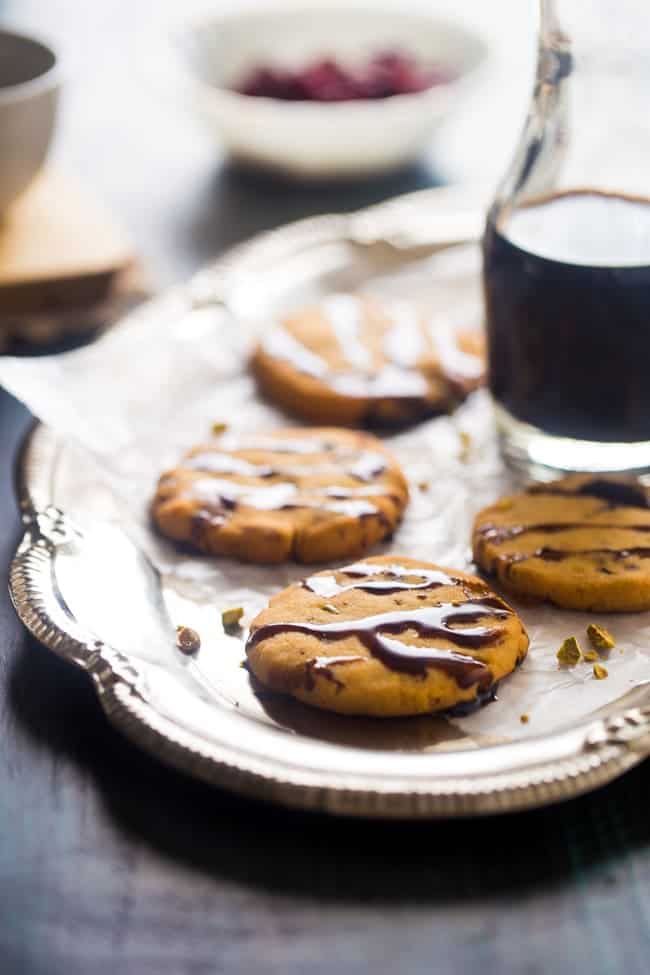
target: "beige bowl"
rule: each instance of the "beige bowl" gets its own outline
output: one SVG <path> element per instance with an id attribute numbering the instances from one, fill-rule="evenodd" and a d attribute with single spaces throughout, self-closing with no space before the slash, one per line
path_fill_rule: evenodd
<path id="1" fill-rule="evenodd" d="M 0 214 L 30 185 L 44 162 L 53 131 L 60 86 L 58 59 L 53 50 L 41 41 L 0 28 Z"/>
<path id="2" fill-rule="evenodd" d="M 174 96 L 192 107 L 215 130 L 223 145 L 234 158 L 302 178 L 323 178 L 359 176 L 386 171 L 409 163 L 426 148 L 436 127 L 454 110 L 468 82 L 488 55 L 485 43 L 459 19 L 454 22 L 423 9 L 413 10 L 386 4 L 379 0 L 275 0 L 274 4 L 242 10 L 238 7 L 185 22 L 168 36 L 166 45 L 161 45 L 158 75 Z M 435 64 L 447 69 L 454 80 L 423 91 L 384 98 L 335 103 L 315 102 L 291 102 L 240 94 L 232 88 L 253 66 L 271 64 L 297 67 L 326 54 L 352 64 L 385 49 L 407 51 L 424 65 Z"/>

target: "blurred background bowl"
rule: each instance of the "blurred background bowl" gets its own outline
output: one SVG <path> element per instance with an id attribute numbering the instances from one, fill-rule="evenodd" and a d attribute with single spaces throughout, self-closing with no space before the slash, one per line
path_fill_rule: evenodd
<path id="1" fill-rule="evenodd" d="M 58 60 L 54 51 L 46 44 L 35 38 L 0 28 L 0 215 L 29 186 L 44 162 L 53 132 L 60 85 Z"/>
<path id="2" fill-rule="evenodd" d="M 297 3 L 284 1 L 271 7 L 204 16 L 169 33 L 166 72 L 175 89 L 213 128 L 232 158 L 302 178 L 352 177 L 384 172 L 410 163 L 427 147 L 434 129 L 453 110 L 466 82 L 486 57 L 486 45 L 478 35 L 456 22 L 419 10 L 354 0 L 335 0 Z M 347 65 L 363 64 L 375 54 L 388 50 L 411 56 L 420 66 L 438 68 L 451 79 L 421 92 L 342 102 L 293 101 L 241 94 L 232 90 L 251 70 L 267 65 L 298 69 L 327 56 Z"/>

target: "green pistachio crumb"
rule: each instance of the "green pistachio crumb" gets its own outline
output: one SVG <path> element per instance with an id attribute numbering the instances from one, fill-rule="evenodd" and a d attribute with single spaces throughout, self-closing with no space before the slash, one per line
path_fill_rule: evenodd
<path id="1" fill-rule="evenodd" d="M 463 430 L 459 431 L 460 449 L 460 458 L 462 462 L 467 461 L 472 444 L 472 436 L 466 431 Z"/>
<path id="2" fill-rule="evenodd" d="M 556 654 L 558 660 L 561 665 L 571 667 L 576 665 L 580 660 L 582 656 L 581 650 L 576 638 L 572 636 L 565 639 Z"/>
<path id="3" fill-rule="evenodd" d="M 593 648 L 597 650 L 607 650 L 611 649 L 615 646 L 615 642 L 612 636 L 604 627 L 592 623 L 587 626 L 587 636 Z"/>
<path id="4" fill-rule="evenodd" d="M 223 433 L 227 430 L 228 426 L 225 422 L 214 422 L 211 428 L 213 435 L 217 436 Z"/>
<path id="5" fill-rule="evenodd" d="M 222 623 L 225 629 L 238 626 L 244 614 L 244 609 L 241 607 L 233 607 L 222 611 Z"/>
<path id="6" fill-rule="evenodd" d="M 593 667 L 593 672 L 595 679 L 600 680 L 604 679 L 608 677 L 608 671 L 605 667 L 601 665 L 596 663 Z"/>
<path id="7" fill-rule="evenodd" d="M 520 722 L 523 724 L 527 724 L 529 721 L 529 715 L 526 713 L 524 713 L 520 715 Z"/>

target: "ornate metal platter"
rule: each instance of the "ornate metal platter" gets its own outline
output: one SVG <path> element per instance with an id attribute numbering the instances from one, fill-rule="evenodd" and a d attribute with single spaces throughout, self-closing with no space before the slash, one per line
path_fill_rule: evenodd
<path id="1" fill-rule="evenodd" d="M 530 659 L 481 713 L 463 720 L 429 717 L 395 720 L 352 719 L 323 714 L 255 688 L 243 667 L 243 636 L 223 632 L 218 608 L 242 603 L 248 621 L 273 590 L 302 575 L 298 567 L 264 569 L 214 563 L 177 552 L 151 534 L 146 519 L 146 498 L 161 464 L 172 458 L 202 417 L 205 424 L 227 409 L 250 425 L 282 421 L 270 408 L 257 404 L 242 370 L 241 335 L 230 319 L 252 320 L 254 299 L 264 307 L 283 307 L 325 289 L 360 286 L 422 294 L 433 288 L 443 308 L 455 304 L 467 315 L 468 292 L 476 291 L 476 254 L 460 271 L 461 249 L 432 257 L 438 245 L 463 240 L 477 231 L 476 213 L 458 209 L 458 197 L 433 190 L 349 217 L 325 216 L 288 226 L 235 249 L 189 284 L 140 307 L 95 346 L 60 360 L 0 360 L 0 380 L 54 426 L 38 424 L 27 441 L 18 465 L 18 490 L 26 531 L 11 568 L 10 587 L 16 610 L 27 628 L 47 647 L 88 672 L 110 721 L 135 742 L 167 762 L 210 782 L 250 795 L 304 808 L 361 816 L 406 817 L 462 816 L 511 811 L 569 798 L 612 780 L 650 753 L 650 700 L 649 614 L 614 621 L 624 653 L 611 664 L 611 682 L 559 678 L 554 653 L 558 636 L 585 624 L 583 617 L 542 608 L 521 611 L 532 637 Z M 392 442 L 414 485 L 411 511 L 390 548 L 448 564 L 465 564 L 471 512 L 509 485 L 494 445 L 486 399 L 480 394 L 455 417 L 435 420 Z M 177 623 L 195 626 L 203 638 L 197 658 L 184 657 L 174 646 Z M 163 382 L 177 408 L 152 423 L 154 383 Z M 178 392 L 185 394 L 193 376 L 199 403 L 179 420 Z M 208 367 L 199 354 L 208 335 L 218 334 L 219 362 Z M 471 457 L 463 457 L 457 443 L 459 431 L 472 432 Z M 124 402 L 116 405 L 112 378 L 120 362 Z M 519 725 L 521 710 L 531 711 L 530 725 Z"/>

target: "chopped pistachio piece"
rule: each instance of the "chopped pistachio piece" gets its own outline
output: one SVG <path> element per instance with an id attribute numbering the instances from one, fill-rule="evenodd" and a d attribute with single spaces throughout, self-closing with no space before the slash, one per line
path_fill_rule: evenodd
<path id="1" fill-rule="evenodd" d="M 588 662 L 596 662 L 600 660 L 599 654 L 594 650 L 589 650 L 584 653 L 584 660 Z"/>
<path id="2" fill-rule="evenodd" d="M 529 715 L 526 713 L 520 715 L 520 722 L 523 724 L 527 724 L 529 721 Z"/>
<path id="3" fill-rule="evenodd" d="M 605 667 L 600 664 L 596 663 L 593 667 L 593 672 L 595 679 L 600 680 L 604 679 L 608 677 L 608 671 Z"/>
<path id="4" fill-rule="evenodd" d="M 467 460 L 472 443 L 472 437 L 467 431 L 461 430 L 459 433 L 460 447 L 461 445 L 460 454 L 460 459 L 463 461 Z"/>
<path id="5" fill-rule="evenodd" d="M 340 610 L 334 605 L 330 603 L 325 603 L 327 604 L 323 604 L 322 609 L 330 613 L 336 614 L 340 614 Z"/>
<path id="6" fill-rule="evenodd" d="M 244 614 L 244 609 L 241 607 L 233 607 L 222 611 L 222 623 L 225 628 L 233 628 L 239 624 Z"/>
<path id="7" fill-rule="evenodd" d="M 592 647 L 597 650 L 607 650 L 611 649 L 616 645 L 612 635 L 603 627 L 592 623 L 587 626 L 587 635 Z"/>
<path id="8" fill-rule="evenodd" d="M 558 660 L 561 665 L 570 667 L 574 666 L 580 661 L 582 654 L 576 638 L 572 636 L 564 640 L 556 655 Z"/>
<path id="9" fill-rule="evenodd" d="M 197 652 L 200 648 L 201 644 L 201 640 L 199 634 L 193 629 L 187 626 L 179 625 L 176 629 L 176 642 L 179 649 L 184 653 L 190 655 Z"/>
<path id="10" fill-rule="evenodd" d="M 223 422 L 216 422 L 212 424 L 211 430 L 214 435 L 219 435 L 223 433 L 227 430 L 228 425 Z"/>

